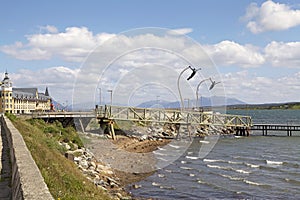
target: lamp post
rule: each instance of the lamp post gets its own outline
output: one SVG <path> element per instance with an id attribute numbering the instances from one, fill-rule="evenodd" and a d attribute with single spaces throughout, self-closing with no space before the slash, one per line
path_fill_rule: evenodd
<path id="1" fill-rule="evenodd" d="M 180 79 L 182 75 L 186 70 L 190 69 L 192 70 L 192 74 L 186 79 L 189 80 L 194 77 L 194 76 L 198 70 L 201 70 L 201 68 L 197 69 L 190 67 L 192 66 L 187 66 L 189 67 L 184 68 L 179 75 L 177 81 L 177 86 L 180 98 L 181 103 L 181 107 L 184 108 L 184 104 L 183 99 L 180 88 Z"/>
<path id="2" fill-rule="evenodd" d="M 212 90 L 215 86 L 216 85 L 220 83 L 220 82 L 213 81 L 211 78 L 212 77 L 208 78 L 207 78 L 199 82 L 199 83 L 196 90 L 196 107 L 198 107 L 199 93 L 199 89 L 201 84 L 206 81 L 209 80 L 211 81 L 211 87 L 210 85 L 209 90 Z M 199 108 L 201 106 L 200 104 Z"/>
<path id="3" fill-rule="evenodd" d="M 108 90 L 106 91 L 110 93 L 110 104 L 112 107 L 112 103 L 113 99 L 112 94 L 113 90 Z"/>

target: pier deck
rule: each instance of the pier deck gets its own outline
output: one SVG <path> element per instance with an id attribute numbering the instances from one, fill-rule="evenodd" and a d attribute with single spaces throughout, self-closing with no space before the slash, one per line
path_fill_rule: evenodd
<path id="1" fill-rule="evenodd" d="M 300 125 L 296 125 L 282 124 L 254 124 L 251 129 L 252 130 L 258 130 L 262 131 L 262 134 L 267 136 L 268 135 L 268 131 L 285 131 L 287 132 L 287 136 L 292 136 L 292 132 L 295 131 L 300 131 Z"/>
<path id="2" fill-rule="evenodd" d="M 182 110 L 168 109 L 146 108 L 129 107 L 119 106 L 107 106 L 100 106 L 97 110 L 97 118 L 105 118 L 111 120 L 117 120 L 134 121 L 144 123 L 150 122 L 165 123 L 169 123 L 185 125 L 211 125 L 218 126 L 233 127 L 248 128 L 252 126 L 252 121 L 250 116 L 235 115 L 224 114 L 209 112 L 202 112 L 190 110 Z"/>

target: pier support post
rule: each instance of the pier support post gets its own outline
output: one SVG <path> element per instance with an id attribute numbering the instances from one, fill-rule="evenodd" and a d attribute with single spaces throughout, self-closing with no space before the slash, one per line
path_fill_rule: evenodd
<path id="1" fill-rule="evenodd" d="M 85 133 L 85 129 L 82 122 L 81 118 L 79 118 L 79 122 L 83 133 Z"/>
<path id="2" fill-rule="evenodd" d="M 247 137 L 250 136 L 250 131 L 251 131 L 249 127 L 246 128 Z"/>
<path id="3" fill-rule="evenodd" d="M 110 134 L 112 139 L 115 140 L 116 138 L 114 128 L 114 122 L 112 121 L 109 122 L 110 128 Z"/>

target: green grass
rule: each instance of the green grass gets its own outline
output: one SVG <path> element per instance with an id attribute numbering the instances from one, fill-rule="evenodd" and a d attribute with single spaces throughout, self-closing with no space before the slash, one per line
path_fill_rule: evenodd
<path id="1" fill-rule="evenodd" d="M 51 124 L 46 123 L 42 120 L 34 120 L 32 119 L 28 120 L 17 118 L 12 115 L 7 115 L 12 121 L 15 126 L 20 132 L 25 140 L 26 144 L 39 168 L 52 195 L 56 199 L 66 200 L 87 199 L 97 199 L 101 200 L 110 199 L 107 193 L 96 187 L 94 184 L 87 180 L 74 163 L 63 156 L 65 150 L 62 146 L 58 144 L 58 141 L 63 141 L 77 144 L 79 146 L 83 146 L 81 141 L 75 130 L 71 127 L 65 128 L 58 122 Z"/>

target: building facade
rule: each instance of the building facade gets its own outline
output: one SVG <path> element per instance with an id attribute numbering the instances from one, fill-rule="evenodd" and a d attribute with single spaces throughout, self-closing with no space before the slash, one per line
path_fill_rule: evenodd
<path id="1" fill-rule="evenodd" d="M 0 113 L 26 114 L 29 114 L 34 112 L 45 111 L 50 111 L 52 107 L 51 97 L 50 96 L 47 87 L 45 93 L 39 93 L 37 88 L 13 88 L 12 83 L 9 77 L 7 71 L 3 80 L 0 84 L 1 84 L 0 99 Z"/>

